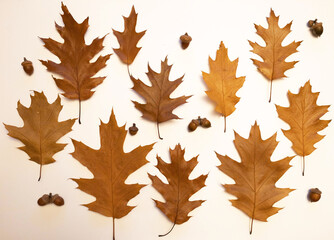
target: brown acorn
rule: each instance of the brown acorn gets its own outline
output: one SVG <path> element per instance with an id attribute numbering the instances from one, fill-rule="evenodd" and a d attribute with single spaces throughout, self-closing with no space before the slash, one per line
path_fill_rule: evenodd
<path id="1" fill-rule="evenodd" d="M 199 120 L 195 119 L 194 119 L 189 123 L 188 128 L 188 130 L 191 132 L 195 131 L 200 124 Z"/>
<path id="2" fill-rule="evenodd" d="M 34 68 L 31 61 L 30 61 L 25 58 L 24 57 L 24 61 L 21 64 L 24 70 L 28 75 L 32 75 L 34 71 Z"/>
<path id="3" fill-rule="evenodd" d="M 211 122 L 205 118 L 201 119 L 201 126 L 205 128 L 207 128 L 211 127 Z"/>
<path id="4" fill-rule="evenodd" d="M 316 202 L 320 200 L 322 192 L 317 188 L 313 188 L 311 189 L 310 189 L 308 194 L 308 198 L 310 202 Z"/>
<path id="5" fill-rule="evenodd" d="M 64 199 L 60 196 L 57 194 L 56 194 L 53 196 L 53 200 L 52 201 L 55 205 L 60 206 L 64 205 Z"/>
<path id="6" fill-rule="evenodd" d="M 129 130 L 130 135 L 134 135 L 138 132 L 138 128 L 137 128 L 135 123 L 132 124 L 134 125 L 130 127 Z"/>
<path id="7" fill-rule="evenodd" d="M 321 22 L 317 22 L 317 19 L 313 20 L 309 20 L 307 24 L 311 31 L 314 36 L 319 37 L 322 35 L 323 31 L 323 26 Z"/>
<path id="8" fill-rule="evenodd" d="M 313 34 L 318 37 L 319 37 L 321 36 L 323 32 L 323 28 L 322 23 L 315 23 L 312 27 L 311 29 Z"/>
<path id="9" fill-rule="evenodd" d="M 39 198 L 37 202 L 39 206 L 44 206 L 50 203 L 51 201 L 52 195 L 51 193 L 49 194 L 45 194 L 41 197 Z"/>
<path id="10" fill-rule="evenodd" d="M 189 45 L 192 40 L 192 37 L 190 36 L 186 33 L 184 35 L 180 36 L 181 43 L 181 47 L 184 49 L 186 49 Z"/>

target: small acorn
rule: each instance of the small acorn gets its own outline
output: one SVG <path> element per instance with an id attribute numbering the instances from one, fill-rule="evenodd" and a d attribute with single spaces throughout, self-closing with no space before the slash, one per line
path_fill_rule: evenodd
<path id="1" fill-rule="evenodd" d="M 323 31 L 323 27 L 322 23 L 317 23 L 313 25 L 312 30 L 313 34 L 317 36 L 318 37 L 320 37 L 322 35 Z"/>
<path id="2" fill-rule="evenodd" d="M 60 206 L 64 205 L 64 199 L 60 196 L 57 194 L 55 194 L 52 199 L 53 199 L 52 201 L 55 205 Z"/>
<path id="3" fill-rule="evenodd" d="M 188 128 L 188 130 L 191 132 L 195 131 L 200 124 L 199 120 L 195 119 L 194 119 L 189 123 Z"/>
<path id="4" fill-rule="evenodd" d="M 181 47 L 184 49 L 186 49 L 189 45 L 192 40 L 192 37 L 190 36 L 186 33 L 184 35 L 180 36 L 181 43 Z"/>
<path id="5" fill-rule="evenodd" d="M 308 198 L 310 202 L 316 202 L 320 200 L 322 192 L 317 188 L 313 188 L 311 189 L 310 189 L 308 194 Z"/>
<path id="6" fill-rule="evenodd" d="M 34 68 L 31 61 L 27 60 L 24 56 L 24 60 L 21 64 L 24 70 L 29 76 L 33 74 L 34 70 Z"/>
<path id="7" fill-rule="evenodd" d="M 309 20 L 307 25 L 309 25 L 307 26 L 311 28 L 310 29 L 313 35 L 317 37 L 320 37 L 322 35 L 323 31 L 323 26 L 321 22 L 317 22 L 317 19 L 313 20 Z"/>
<path id="8" fill-rule="evenodd" d="M 205 118 L 201 119 L 201 126 L 205 128 L 207 128 L 211 127 L 211 122 Z"/>
<path id="9" fill-rule="evenodd" d="M 129 129 L 130 136 L 131 135 L 135 135 L 138 131 L 138 129 L 135 123 L 133 123 L 133 124 Z"/>
<path id="10" fill-rule="evenodd" d="M 39 198 L 37 202 L 39 206 L 44 206 L 50 203 L 51 198 L 50 195 L 52 196 L 51 192 L 50 194 L 45 194 L 41 197 Z"/>

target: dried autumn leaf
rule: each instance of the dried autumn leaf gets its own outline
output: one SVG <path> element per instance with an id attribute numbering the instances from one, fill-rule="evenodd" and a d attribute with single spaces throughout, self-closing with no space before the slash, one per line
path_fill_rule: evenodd
<path id="1" fill-rule="evenodd" d="M 292 94 L 289 90 L 288 97 L 290 103 L 290 107 L 283 107 L 276 105 L 278 116 L 284 121 L 290 125 L 290 130 L 283 130 L 284 135 L 292 142 L 292 147 L 296 154 L 303 157 L 302 170 L 302 175 L 304 175 L 305 167 L 305 156 L 311 154 L 315 149 L 314 144 L 320 141 L 325 135 L 319 135 L 318 132 L 326 128 L 331 120 L 319 120 L 327 112 L 330 105 L 326 105 L 318 106 L 316 103 L 320 92 L 312 92 L 310 81 L 307 81 L 303 87 L 301 87 L 298 94 Z"/>
<path id="2" fill-rule="evenodd" d="M 34 91 L 34 96 L 31 96 L 31 106 L 28 108 L 24 106 L 18 100 L 18 105 L 17 110 L 24 123 L 23 127 L 17 127 L 4 124 L 6 129 L 8 130 L 8 135 L 21 141 L 26 146 L 18 147 L 29 155 L 31 161 L 38 163 L 40 167 L 38 182 L 41 178 L 42 170 L 42 166 L 48 164 L 55 162 L 53 155 L 58 152 L 64 149 L 67 144 L 56 143 L 59 139 L 72 130 L 75 119 L 70 119 L 65 121 L 59 122 L 58 121 L 59 114 L 62 108 L 59 95 L 57 98 L 52 104 L 49 104 L 43 92 L 41 93 Z"/>
<path id="3" fill-rule="evenodd" d="M 168 184 L 163 183 L 157 176 L 153 176 L 149 174 L 149 176 L 152 181 L 152 186 L 165 198 L 165 203 L 155 200 L 156 206 L 167 216 L 169 220 L 173 222 L 173 225 L 169 232 L 163 235 L 159 235 L 159 237 L 164 236 L 170 233 L 176 224 L 181 224 L 191 219 L 188 215 L 191 211 L 200 206 L 204 202 L 203 200 L 189 201 L 189 198 L 198 191 L 205 186 L 205 181 L 208 175 L 202 175 L 194 180 L 189 180 L 189 176 L 197 164 L 197 156 L 188 161 L 184 159 L 185 150 L 181 148 L 180 143 L 173 149 L 169 150 L 171 159 L 171 163 L 165 163 L 158 155 L 157 158 L 158 162 L 157 167 L 162 174 L 167 178 Z"/>
<path id="4" fill-rule="evenodd" d="M 167 56 L 164 61 L 161 62 L 161 73 L 154 72 L 148 64 L 148 70 L 147 75 L 152 85 L 153 86 L 148 86 L 140 80 L 130 76 L 132 81 L 134 85 L 132 89 L 133 89 L 139 94 L 146 100 L 146 104 L 141 104 L 133 100 L 136 108 L 142 112 L 142 117 L 148 120 L 153 121 L 157 123 L 157 127 L 159 138 L 163 139 L 160 137 L 159 124 L 160 123 L 173 119 L 179 119 L 179 117 L 172 113 L 174 109 L 183 104 L 187 102 L 185 101 L 192 96 L 183 96 L 176 98 L 169 98 L 170 94 L 182 83 L 183 76 L 179 78 L 174 81 L 169 81 L 169 76 L 171 69 L 172 65 L 167 65 Z"/>
<path id="5" fill-rule="evenodd" d="M 116 36 L 120 46 L 121 47 L 117 49 L 113 49 L 123 63 L 127 64 L 128 71 L 129 75 L 131 75 L 129 71 L 129 66 L 134 60 L 141 48 L 138 48 L 137 45 L 138 41 L 142 38 L 146 31 L 147 30 L 140 32 L 136 32 L 137 14 L 135 11 L 134 5 L 129 16 L 130 17 L 123 17 L 124 21 L 124 31 L 122 32 L 117 31 L 113 29 L 113 34 Z"/>
<path id="6" fill-rule="evenodd" d="M 271 137 L 263 141 L 259 127 L 256 122 L 250 131 L 249 139 L 243 138 L 235 132 L 235 137 L 234 144 L 241 159 L 241 163 L 236 161 L 227 156 L 223 156 L 216 153 L 217 157 L 221 162 L 219 169 L 234 180 L 236 184 L 224 184 L 225 191 L 237 197 L 235 200 L 230 200 L 233 206 L 239 209 L 249 216 L 252 220 L 251 224 L 250 235 L 252 233 L 253 223 L 254 219 L 267 222 L 267 218 L 277 213 L 282 208 L 272 207 L 275 203 L 288 195 L 294 189 L 284 188 L 277 188 L 275 184 L 291 166 L 289 164 L 293 157 L 287 157 L 278 161 L 272 162 L 270 158 L 278 143 L 276 140 L 276 133 Z"/>
<path id="7" fill-rule="evenodd" d="M 268 23 L 268 30 L 259 25 L 254 24 L 258 34 L 265 42 L 267 46 L 263 47 L 256 43 L 249 41 L 250 44 L 253 48 L 252 52 L 258 55 L 262 58 L 263 62 L 252 58 L 253 63 L 257 66 L 258 70 L 270 81 L 270 95 L 269 102 L 271 101 L 272 89 L 272 81 L 285 77 L 285 71 L 294 67 L 294 65 L 299 61 L 286 62 L 285 59 L 293 53 L 297 52 L 297 48 L 301 43 L 303 41 L 296 42 L 294 41 L 288 45 L 282 47 L 282 43 L 286 36 L 291 32 L 290 28 L 292 24 L 292 21 L 284 27 L 280 28 L 278 24 L 279 16 L 276 17 L 274 12 L 271 8 L 270 17 L 266 19 Z"/>
<path id="8" fill-rule="evenodd" d="M 64 91 L 63 95 L 70 99 L 79 99 L 79 123 L 81 123 L 81 101 L 89 99 L 94 93 L 93 89 L 103 82 L 106 77 L 93 77 L 96 73 L 106 66 L 106 61 L 110 58 L 110 54 L 103 56 L 99 56 L 95 62 L 90 62 L 94 56 L 100 52 L 103 48 L 103 42 L 104 38 L 95 38 L 90 45 L 86 45 L 84 37 L 89 26 L 88 23 L 88 16 L 80 25 L 76 22 L 66 7 L 62 2 L 62 9 L 64 13 L 61 17 L 62 17 L 64 24 L 64 28 L 56 24 L 56 28 L 61 37 L 65 40 L 61 43 L 49 38 L 41 38 L 47 49 L 59 58 L 60 63 L 56 63 L 50 60 L 46 61 L 41 60 L 42 64 L 46 66 L 48 71 L 60 75 L 63 79 L 53 78 L 57 86 Z"/>
<path id="9" fill-rule="evenodd" d="M 101 147 L 97 150 L 93 149 L 78 141 L 72 140 L 75 149 L 72 156 L 91 171 L 94 176 L 94 179 L 72 179 L 78 184 L 78 188 L 86 193 L 96 197 L 95 201 L 88 204 L 83 204 L 90 210 L 101 214 L 108 217 L 113 217 L 113 239 L 115 239 L 115 218 L 119 219 L 127 215 L 134 207 L 127 205 L 128 201 L 138 195 L 141 188 L 145 186 L 141 184 L 124 184 L 129 175 L 147 163 L 146 156 L 151 151 L 153 144 L 144 146 L 140 146 L 127 153 L 122 150 L 127 132 L 124 125 L 118 128 L 114 113 L 112 112 L 108 123 L 101 123 L 100 128 Z"/>
<path id="10" fill-rule="evenodd" d="M 233 113 L 236 109 L 235 106 L 239 101 L 240 98 L 236 96 L 236 92 L 242 87 L 246 77 L 236 77 L 236 72 L 238 63 L 238 59 L 235 59 L 232 63 L 229 59 L 227 49 L 221 41 L 219 49 L 216 53 L 216 60 L 209 58 L 210 73 L 202 72 L 203 78 L 205 82 L 209 89 L 206 93 L 208 96 L 216 105 L 215 111 L 221 114 L 224 118 L 225 125 L 224 132 L 226 132 L 226 117 Z"/>

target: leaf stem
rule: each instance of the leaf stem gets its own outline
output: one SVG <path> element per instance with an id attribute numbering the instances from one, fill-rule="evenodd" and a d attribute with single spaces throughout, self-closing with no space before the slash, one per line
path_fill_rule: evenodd
<path id="1" fill-rule="evenodd" d="M 172 231 L 176 224 L 176 217 L 175 220 L 173 224 L 173 225 L 169 231 L 165 234 L 158 235 L 158 237 L 163 237 L 167 235 Z"/>
<path id="2" fill-rule="evenodd" d="M 127 71 L 130 78 L 131 80 L 131 74 L 129 68 L 129 64 L 127 64 Z"/>
<path id="3" fill-rule="evenodd" d="M 302 176 L 304 176 L 305 170 L 305 156 L 302 156 Z"/>
<path id="4" fill-rule="evenodd" d="M 42 172 L 42 164 L 40 164 L 40 168 L 38 181 L 40 181 Z"/>
<path id="5" fill-rule="evenodd" d="M 163 139 L 160 135 L 159 126 L 159 122 L 157 122 L 157 127 L 158 135 L 159 139 L 163 140 Z"/>
<path id="6" fill-rule="evenodd" d="M 113 240 L 115 240 L 115 219 L 113 216 Z"/>
<path id="7" fill-rule="evenodd" d="M 81 100 L 79 95 L 79 114 L 78 121 L 80 125 L 81 123 Z"/>
<path id="8" fill-rule="evenodd" d="M 252 233 L 253 227 L 254 215 L 251 220 L 250 227 L 250 236 Z"/>
<path id="9" fill-rule="evenodd" d="M 272 94 L 272 81 L 273 81 L 271 78 L 270 83 L 270 91 L 269 104 L 271 102 Z"/>
<path id="10" fill-rule="evenodd" d="M 226 133 L 226 116 L 224 116 L 224 133 Z"/>

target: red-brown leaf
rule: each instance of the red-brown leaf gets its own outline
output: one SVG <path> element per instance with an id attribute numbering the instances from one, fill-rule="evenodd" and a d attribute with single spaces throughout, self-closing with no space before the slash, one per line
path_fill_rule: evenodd
<path id="1" fill-rule="evenodd" d="M 161 71 L 162 72 L 158 73 L 152 70 L 148 64 L 148 71 L 147 75 L 152 85 L 153 86 L 148 86 L 142 82 L 142 81 L 131 76 L 131 79 L 134 85 L 133 89 L 145 99 L 147 103 L 143 104 L 134 101 L 135 107 L 143 113 L 142 117 L 146 119 L 157 123 L 158 124 L 173 119 L 180 119 L 177 115 L 173 114 L 173 110 L 179 106 L 185 103 L 187 99 L 192 96 L 183 96 L 175 98 L 170 98 L 170 94 L 182 83 L 183 76 L 179 78 L 174 81 L 169 81 L 169 76 L 171 69 L 172 65 L 167 65 L 167 56 L 164 61 L 161 62 Z M 160 133 L 158 138 L 163 139 L 160 137 Z"/>
<path id="2" fill-rule="evenodd" d="M 146 31 L 147 30 L 140 32 L 136 32 L 137 14 L 135 11 L 134 5 L 129 16 L 130 17 L 123 17 L 124 19 L 124 31 L 122 32 L 117 31 L 113 29 L 113 34 L 116 36 L 120 46 L 121 47 L 117 49 L 113 48 L 114 51 L 119 57 L 122 62 L 128 65 L 130 65 L 134 60 L 141 48 L 138 48 L 137 45 L 138 41 L 142 38 Z"/>
<path id="3" fill-rule="evenodd" d="M 181 148 L 180 143 L 173 149 L 169 150 L 171 159 L 171 163 L 169 164 L 163 161 L 161 158 L 157 156 L 158 163 L 157 167 L 162 174 L 167 178 L 168 184 L 163 183 L 157 176 L 148 175 L 152 181 L 152 186 L 165 198 L 165 203 L 155 200 L 156 205 L 169 219 L 173 224 L 172 230 L 175 224 L 181 224 L 189 220 L 190 216 L 187 215 L 193 210 L 198 207 L 204 202 L 203 200 L 189 201 L 189 198 L 198 191 L 205 186 L 205 181 L 208 175 L 202 175 L 194 180 L 189 180 L 189 176 L 197 164 L 197 157 L 194 157 L 190 160 L 186 162 L 184 158 L 185 150 Z"/>
<path id="4" fill-rule="evenodd" d="M 96 73 L 106 66 L 106 61 L 110 58 L 110 54 L 103 56 L 99 56 L 95 62 L 90 62 L 103 48 L 102 42 L 103 44 L 104 37 L 94 39 L 90 45 L 86 45 L 84 38 L 88 28 L 88 16 L 80 25 L 76 22 L 68 10 L 66 6 L 62 4 L 62 9 L 64 13 L 61 15 L 64 23 L 64 28 L 56 24 L 56 28 L 61 37 L 65 40 L 61 43 L 49 38 L 41 38 L 45 45 L 44 45 L 48 50 L 59 58 L 60 63 L 56 63 L 50 60 L 46 61 L 41 60 L 42 64 L 46 66 L 48 71 L 61 76 L 61 79 L 53 77 L 57 86 L 64 91 L 63 95 L 70 99 L 78 99 L 80 104 L 84 100 L 89 99 L 94 93 L 93 89 L 103 82 L 106 77 L 93 77 Z M 80 115 L 81 105 L 79 107 L 79 124 L 80 122 Z"/>

